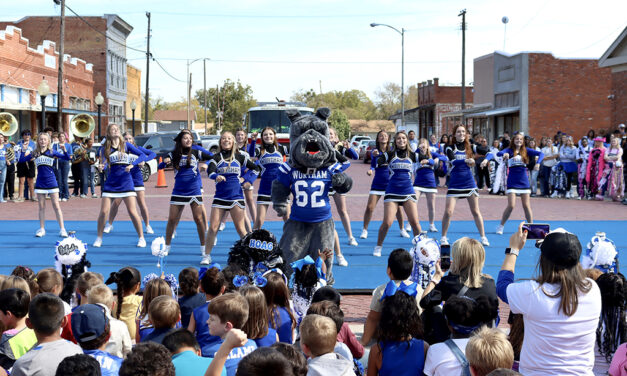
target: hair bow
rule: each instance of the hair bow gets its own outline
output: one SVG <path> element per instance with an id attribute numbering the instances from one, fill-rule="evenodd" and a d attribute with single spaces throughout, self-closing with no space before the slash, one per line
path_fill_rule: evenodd
<path id="1" fill-rule="evenodd" d="M 305 265 L 311 265 L 315 264 L 315 261 L 311 258 L 312 257 L 308 255 L 304 258 L 296 261 L 290 264 L 292 268 L 300 271 Z"/>
<path id="2" fill-rule="evenodd" d="M 247 276 L 243 275 L 236 275 L 233 280 L 233 285 L 238 288 L 247 284 L 249 280 Z"/>
<path id="3" fill-rule="evenodd" d="M 464 335 L 468 335 L 474 331 L 482 325 L 471 326 L 467 326 L 456 324 L 449 320 L 448 323 L 454 331 L 460 334 Z"/>
<path id="4" fill-rule="evenodd" d="M 269 270 L 268 266 L 267 266 L 263 263 L 262 262 L 258 262 L 255 267 L 254 270 L 257 272 L 264 273 L 268 271 Z"/>
<path id="5" fill-rule="evenodd" d="M 275 268 L 273 268 L 266 271 L 261 275 L 264 277 L 266 277 L 269 273 L 273 273 L 273 272 L 281 275 L 286 285 L 288 285 L 288 280 L 286 276 L 281 269 Z"/>
<path id="6" fill-rule="evenodd" d="M 383 301 L 387 297 L 395 295 L 398 291 L 402 291 L 410 296 L 417 296 L 417 284 L 415 283 L 408 285 L 402 282 L 397 286 L 394 281 L 390 281 L 386 286 L 380 301 Z"/>
<path id="7" fill-rule="evenodd" d="M 213 262 L 215 263 L 211 263 L 208 267 L 201 267 L 199 270 L 199 280 L 201 280 L 209 269 L 214 268 L 218 269 L 220 271 L 222 270 L 221 266 L 219 263 Z"/>
<path id="8" fill-rule="evenodd" d="M 267 283 L 267 279 L 259 272 L 255 272 L 253 276 L 253 282 L 255 286 L 260 287 L 264 287 Z"/>

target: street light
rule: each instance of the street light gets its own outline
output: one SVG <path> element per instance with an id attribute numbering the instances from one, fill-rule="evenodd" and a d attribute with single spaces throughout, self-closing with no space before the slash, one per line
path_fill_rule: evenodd
<path id="1" fill-rule="evenodd" d="M 98 137 L 97 142 L 100 142 L 101 136 L 101 107 L 104 102 L 104 99 L 100 92 L 98 92 L 96 97 L 95 98 L 95 102 L 97 106 L 98 112 Z"/>
<path id="2" fill-rule="evenodd" d="M 404 130 L 405 123 L 404 116 L 404 57 L 404 34 L 406 30 L 403 28 L 400 30 L 392 26 L 386 24 L 372 23 L 370 25 L 371 27 L 384 26 L 392 29 L 401 35 L 402 60 L 401 65 L 401 104 L 402 108 L 401 113 L 401 126 Z"/>
<path id="3" fill-rule="evenodd" d="M 187 63 L 187 78 L 186 76 L 187 84 L 187 128 L 191 130 L 190 123 L 190 119 L 189 110 L 190 106 L 191 86 L 191 78 L 189 70 L 190 65 L 198 61 L 203 60 L 203 63 L 211 58 L 198 58 L 191 61 L 188 58 Z M 206 64 L 203 64 L 204 84 L 204 90 L 205 120 L 205 124 L 206 122 Z"/>
<path id="4" fill-rule="evenodd" d="M 50 94 L 50 88 L 46 79 L 44 76 L 41 82 L 38 87 L 38 91 L 40 96 L 41 104 L 41 130 L 42 132 L 45 128 L 45 119 L 46 115 L 45 110 L 45 101 L 46 97 Z"/>
<path id="5" fill-rule="evenodd" d="M 137 107 L 137 104 L 135 100 L 133 99 L 130 105 L 130 106 L 132 113 L 132 132 L 133 138 L 135 135 L 135 111 Z"/>

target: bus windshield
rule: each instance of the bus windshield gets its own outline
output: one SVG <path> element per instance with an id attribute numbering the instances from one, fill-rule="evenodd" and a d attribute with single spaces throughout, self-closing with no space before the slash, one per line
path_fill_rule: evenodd
<path id="1" fill-rule="evenodd" d="M 287 116 L 285 110 L 262 110 L 258 111 L 249 111 L 249 132 L 261 132 L 266 127 L 270 127 L 275 129 L 276 133 L 289 133 L 291 122 Z M 313 112 L 305 110 L 300 110 L 300 113 L 304 115 L 313 114 Z"/>

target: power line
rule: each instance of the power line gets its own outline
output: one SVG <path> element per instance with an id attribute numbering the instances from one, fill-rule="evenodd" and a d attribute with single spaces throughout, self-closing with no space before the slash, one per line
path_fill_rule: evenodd
<path id="1" fill-rule="evenodd" d="M 152 59 L 153 61 L 157 63 L 157 64 L 161 69 L 165 73 L 171 78 L 176 81 L 184 83 L 186 83 L 186 81 L 185 80 L 181 80 L 175 77 L 168 72 L 160 63 L 157 59 L 153 58 Z"/>
<path id="2" fill-rule="evenodd" d="M 329 60 L 321 61 L 309 61 L 287 60 L 256 60 L 234 59 L 213 59 L 212 57 L 211 62 L 241 63 L 251 63 L 274 64 L 398 64 L 398 61 L 327 61 Z M 447 64 L 458 63 L 458 60 L 442 60 L 438 61 L 405 61 L 406 64 Z M 160 60 L 180 61 L 193 60 L 193 58 L 165 58 L 161 57 Z M 141 58 L 130 58 L 129 60 L 138 60 Z"/>

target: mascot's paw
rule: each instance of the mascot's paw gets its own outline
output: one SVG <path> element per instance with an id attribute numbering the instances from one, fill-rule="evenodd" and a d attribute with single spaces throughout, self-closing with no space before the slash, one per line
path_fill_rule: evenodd
<path id="1" fill-rule="evenodd" d="M 347 174 L 343 173 L 333 174 L 332 180 L 332 184 L 335 191 L 341 194 L 349 192 L 351 190 L 353 183 L 352 179 Z"/>
<path id="2" fill-rule="evenodd" d="M 282 217 L 286 215 L 287 213 L 287 205 L 285 204 L 273 204 L 273 207 L 278 216 Z"/>

